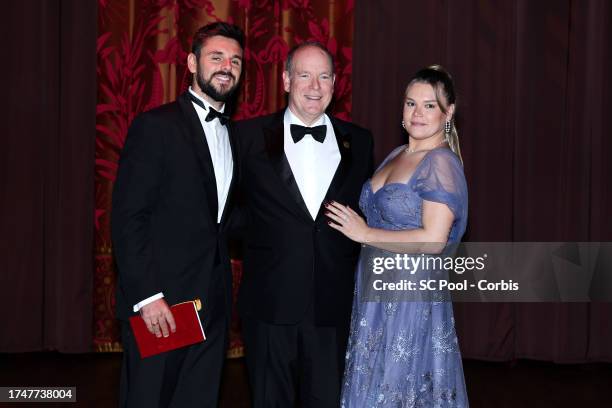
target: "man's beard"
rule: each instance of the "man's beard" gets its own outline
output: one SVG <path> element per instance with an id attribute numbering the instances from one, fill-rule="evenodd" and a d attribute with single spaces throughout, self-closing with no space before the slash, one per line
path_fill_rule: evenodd
<path id="1" fill-rule="evenodd" d="M 227 102 L 234 94 L 238 86 L 235 76 L 230 72 L 218 71 L 213 73 L 210 77 L 208 81 L 204 80 L 199 64 L 198 64 L 196 72 L 196 80 L 201 91 L 207 95 L 214 100 L 220 102 Z M 213 86 L 212 82 L 215 75 L 217 74 L 226 75 L 234 80 L 234 85 L 223 90 L 219 90 Z"/>

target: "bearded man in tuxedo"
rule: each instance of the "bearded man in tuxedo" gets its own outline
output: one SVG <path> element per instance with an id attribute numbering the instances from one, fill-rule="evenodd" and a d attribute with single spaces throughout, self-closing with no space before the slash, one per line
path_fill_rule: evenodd
<path id="1" fill-rule="evenodd" d="M 360 247 L 328 225 L 323 204 L 334 199 L 357 210 L 361 187 L 372 172 L 372 136 L 368 130 L 324 114 L 332 99 L 335 78 L 332 55 L 320 43 L 306 42 L 289 51 L 283 76 L 283 86 L 288 95 L 288 108 L 271 115 L 237 123 L 237 130 L 241 168 L 241 187 L 247 220 L 243 278 L 239 300 L 247 360 L 255 407 L 291 407 L 299 400 L 302 407 L 338 407 L 341 381 L 354 285 L 354 272 Z"/>
<path id="2" fill-rule="evenodd" d="M 112 222 L 112 236 L 118 269 L 117 314 L 120 320 L 124 353 L 120 390 L 120 407 L 216 407 L 228 332 L 231 302 L 231 269 L 226 240 L 228 215 L 232 206 L 232 192 L 236 179 L 233 133 L 225 112 L 225 104 L 237 88 L 242 71 L 244 34 L 237 26 L 219 22 L 204 26 L 195 33 L 187 65 L 193 77 L 190 89 L 179 96 L 176 101 L 141 114 L 133 121 L 122 153 L 113 195 Z M 128 320 L 138 312 L 153 336 L 172 336 L 176 326 L 169 305 L 200 298 L 203 307 L 200 316 L 207 340 L 201 343 L 141 359 Z"/>

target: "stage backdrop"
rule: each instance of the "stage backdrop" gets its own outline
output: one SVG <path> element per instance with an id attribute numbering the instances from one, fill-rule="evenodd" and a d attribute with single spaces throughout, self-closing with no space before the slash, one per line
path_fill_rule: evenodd
<path id="1" fill-rule="evenodd" d="M 468 183 L 470 204 L 467 241 L 612 241 L 612 171 L 610 125 L 612 82 L 612 2 L 605 0 L 482 1 L 478 0 L 386 0 L 381 2 L 359 1 L 355 11 L 353 118 L 374 131 L 377 160 L 381 160 L 393 147 L 405 142 L 406 137 L 400 126 L 403 91 L 410 77 L 418 68 L 435 63 L 443 64 L 454 76 L 458 94 L 458 127 Z M 458 335 L 464 357 L 491 360 L 526 358 L 560 362 L 612 361 L 612 303 L 512 304 L 454 304 Z"/>
<path id="2" fill-rule="evenodd" d="M 0 88 L 4 92 L 0 102 L 0 120 L 2 124 L 0 158 L 0 317 L 0 353 L 12 353 L 54 350 L 66 353 L 91 351 L 92 327 L 93 213 L 95 100 L 96 90 L 95 79 L 96 0 L 22 0 L 2 3 L 0 37 L 5 39 L 0 75 Z"/>
<path id="3" fill-rule="evenodd" d="M 243 119 L 273 112 L 285 106 L 285 99 L 281 81 L 282 63 L 290 47 L 306 40 L 316 40 L 326 45 L 336 59 L 336 75 L 335 98 L 332 113 L 348 120 L 351 110 L 351 68 L 353 25 L 353 0 L 258 0 L 191 0 L 187 1 L 169 0 L 98 0 L 97 81 L 98 91 L 96 124 L 95 221 L 94 346 L 97 351 L 120 350 L 119 332 L 114 316 L 114 302 L 115 274 L 110 237 L 110 217 L 111 197 L 120 151 L 124 143 L 129 125 L 136 114 L 174 100 L 188 86 L 189 78 L 185 63 L 191 44 L 191 36 L 201 26 L 212 21 L 227 21 L 242 27 L 246 34 L 245 67 L 243 87 L 234 119 Z M 241 347 L 234 323 L 231 335 L 230 355 L 240 355 Z M 239 282 L 240 264 L 234 261 L 235 285 Z"/>

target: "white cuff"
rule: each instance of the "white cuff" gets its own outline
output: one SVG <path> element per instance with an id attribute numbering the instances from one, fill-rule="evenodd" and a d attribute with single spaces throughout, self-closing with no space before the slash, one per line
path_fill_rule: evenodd
<path id="1" fill-rule="evenodd" d="M 160 299 L 164 297 L 163 292 L 160 292 L 150 297 L 145 299 L 133 306 L 133 310 L 134 312 L 138 312 L 141 308 L 150 303 L 151 303 L 156 300 Z"/>

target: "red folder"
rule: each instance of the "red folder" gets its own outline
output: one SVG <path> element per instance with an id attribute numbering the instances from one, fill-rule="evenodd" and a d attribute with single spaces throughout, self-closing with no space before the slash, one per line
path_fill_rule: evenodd
<path id="1" fill-rule="evenodd" d="M 198 343 L 206 340 L 203 328 L 198 313 L 201 307 L 201 303 L 199 299 L 195 299 L 197 300 L 184 302 L 171 306 L 171 310 L 176 324 L 176 332 L 172 333 L 167 337 L 157 337 L 148 330 L 144 321 L 141 316 L 134 316 L 129 318 L 133 333 L 140 352 L 141 358 L 145 358 L 154 355 L 171 350 Z"/>

